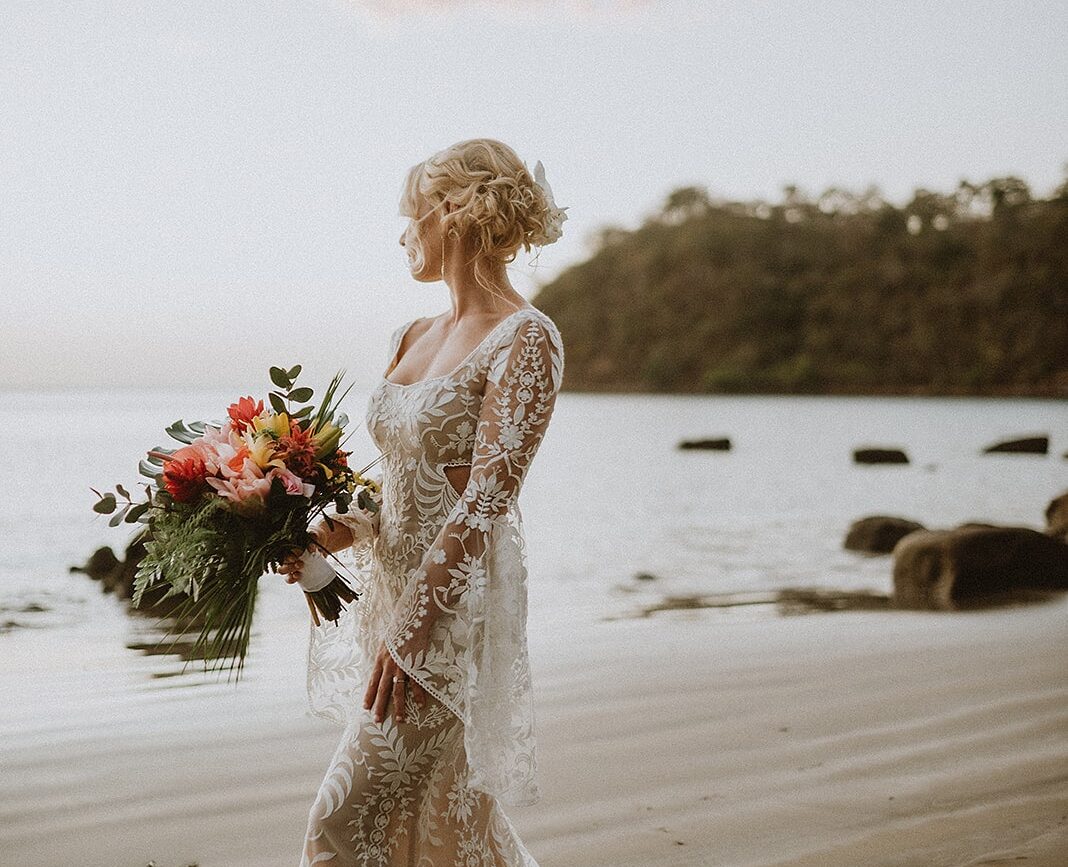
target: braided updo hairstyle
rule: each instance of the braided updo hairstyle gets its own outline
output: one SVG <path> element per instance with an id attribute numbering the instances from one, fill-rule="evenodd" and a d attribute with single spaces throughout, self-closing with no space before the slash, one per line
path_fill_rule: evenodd
<path id="1" fill-rule="evenodd" d="M 458 142 L 415 165 L 408 171 L 401 198 L 400 213 L 413 219 L 417 217 L 422 201 L 441 214 L 442 232 L 449 237 L 468 237 L 474 252 L 475 280 L 488 291 L 494 291 L 483 273 L 489 265 L 513 262 L 520 249 L 528 250 L 547 244 L 550 221 L 550 204 L 543 190 L 511 147 L 495 139 L 477 138 Z M 443 209 L 445 202 L 452 203 L 453 211 L 445 213 Z M 425 260 L 424 252 L 416 250 L 417 261 Z"/>

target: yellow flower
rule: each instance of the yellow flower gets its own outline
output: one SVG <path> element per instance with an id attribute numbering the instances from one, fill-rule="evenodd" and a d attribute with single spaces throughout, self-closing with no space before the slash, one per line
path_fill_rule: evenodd
<path id="1" fill-rule="evenodd" d="M 265 432 L 270 434 L 277 438 L 290 435 L 290 419 L 288 413 L 283 413 L 273 414 L 265 413 L 258 416 L 253 419 L 253 425 L 254 429 L 257 434 Z"/>
<path id="2" fill-rule="evenodd" d="M 242 436 L 249 451 L 249 456 L 258 467 L 265 469 L 270 466 L 285 467 L 284 462 L 279 458 L 275 458 L 275 449 L 274 442 L 270 435 L 266 433 L 255 434 L 247 430 Z"/>

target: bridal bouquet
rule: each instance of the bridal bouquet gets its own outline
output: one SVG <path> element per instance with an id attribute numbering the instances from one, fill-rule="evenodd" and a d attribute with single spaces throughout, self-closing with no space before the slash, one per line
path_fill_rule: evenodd
<path id="1" fill-rule="evenodd" d="M 155 447 L 140 461 L 139 472 L 155 482 L 144 486 L 147 499 L 136 503 L 121 484 L 105 494 L 91 488 L 98 498 L 93 511 L 111 515 L 110 527 L 123 522 L 146 525 L 142 536 L 146 553 L 136 572 L 132 604 L 138 608 L 147 589 L 166 589 L 162 599 L 184 595 L 176 611 L 177 623 L 196 622 L 201 628 L 190 655 L 219 660 L 240 675 L 248 648 L 259 577 L 281 565 L 287 556 L 317 546 L 309 526 L 319 514 L 330 527 L 334 524 L 324 511 L 330 503 L 342 515 L 354 505 L 371 513 L 378 511 L 377 483 L 349 467 L 340 439 L 348 419 L 335 408 L 349 391 L 336 398 L 342 374 L 335 375 L 317 409 L 311 404 L 313 389 L 294 385 L 302 366 L 287 370 L 272 366 L 269 377 L 277 389 L 268 394 L 269 409 L 251 397 L 243 397 L 228 407 L 226 422 L 174 422 L 166 432 L 183 446 L 171 450 Z M 358 596 L 342 577 L 328 567 L 325 579 L 320 573 L 311 587 L 301 581 L 313 618 L 319 623 L 319 616 L 336 623 L 343 607 Z"/>

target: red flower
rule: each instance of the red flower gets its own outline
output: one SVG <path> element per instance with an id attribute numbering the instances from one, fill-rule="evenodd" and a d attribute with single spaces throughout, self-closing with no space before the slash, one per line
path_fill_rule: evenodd
<path id="1" fill-rule="evenodd" d="M 282 459 L 288 469 L 295 474 L 306 480 L 315 472 L 315 460 L 316 445 L 310 433 L 302 429 L 297 422 L 292 422 L 290 426 L 290 435 L 278 438 L 276 445 L 276 456 Z"/>
<path id="2" fill-rule="evenodd" d="M 193 449 L 187 447 L 178 450 L 173 454 L 172 458 L 164 463 L 163 473 L 165 487 L 176 502 L 188 502 L 195 499 L 206 487 L 206 466 L 202 457 Z"/>
<path id="3" fill-rule="evenodd" d="M 264 405 L 262 400 L 254 402 L 252 396 L 241 398 L 228 408 L 228 415 L 233 421 L 235 427 L 239 433 L 243 433 L 246 428 L 250 427 L 253 419 L 264 411 Z"/>

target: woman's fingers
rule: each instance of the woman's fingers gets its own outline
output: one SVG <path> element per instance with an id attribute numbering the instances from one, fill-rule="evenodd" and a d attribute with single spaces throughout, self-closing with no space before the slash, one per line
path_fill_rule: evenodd
<path id="1" fill-rule="evenodd" d="M 399 668 L 384 646 L 380 650 L 363 699 L 363 708 L 372 711 L 376 723 L 381 723 L 389 711 L 390 700 L 393 702 L 393 712 L 396 722 L 400 723 L 405 721 L 410 702 L 415 702 L 421 706 L 425 703 L 425 692 L 419 685 L 409 679 L 403 669 Z"/>
<path id="2" fill-rule="evenodd" d="M 377 660 L 366 690 L 363 701 L 363 707 L 368 710 L 371 709 L 373 702 L 378 690 L 378 682 L 381 676 L 383 662 L 380 654 Z"/>
<path id="3" fill-rule="evenodd" d="M 405 695 L 406 679 L 403 674 L 403 672 L 398 669 L 391 678 L 393 690 L 394 713 L 396 722 L 400 723 L 404 721 L 405 715 Z"/>
<path id="4" fill-rule="evenodd" d="M 277 568 L 277 572 L 286 575 L 286 583 L 293 584 L 301 580 L 302 576 L 303 556 L 301 555 L 290 554 L 285 557 L 282 562 Z"/>
<path id="5" fill-rule="evenodd" d="M 391 681 L 391 666 L 388 665 L 384 667 L 379 679 L 376 699 L 374 706 L 374 715 L 376 723 L 380 723 L 385 719 L 393 685 Z"/>

